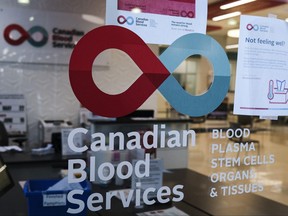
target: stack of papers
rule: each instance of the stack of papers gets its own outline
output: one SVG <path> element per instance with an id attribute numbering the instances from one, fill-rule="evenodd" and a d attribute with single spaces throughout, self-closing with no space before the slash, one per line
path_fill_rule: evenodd
<path id="1" fill-rule="evenodd" d="M 48 144 L 46 147 L 42 148 L 33 148 L 31 151 L 32 154 L 36 155 L 40 155 L 53 154 L 55 151 L 52 144 Z"/>
<path id="2" fill-rule="evenodd" d="M 20 146 L 12 145 L 14 146 L 0 146 L 0 152 L 13 151 L 22 152 L 23 151 L 22 148 L 18 147 Z"/>
<path id="3" fill-rule="evenodd" d="M 66 177 L 62 179 L 55 184 L 51 186 L 46 190 L 49 191 L 65 191 L 77 189 L 81 190 L 82 189 L 83 191 L 83 188 L 80 183 L 70 183 L 69 185 L 68 181 L 68 177 Z"/>

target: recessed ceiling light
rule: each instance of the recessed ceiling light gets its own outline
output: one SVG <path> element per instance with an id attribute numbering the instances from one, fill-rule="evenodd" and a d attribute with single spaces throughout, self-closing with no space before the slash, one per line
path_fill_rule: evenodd
<path id="1" fill-rule="evenodd" d="M 241 12 L 239 11 L 235 11 L 237 12 L 234 12 L 218 16 L 212 18 L 213 21 L 219 21 L 225 19 L 226 19 L 237 16 L 241 15 Z"/>
<path id="2" fill-rule="evenodd" d="M 237 49 L 238 48 L 238 44 L 233 44 L 229 45 L 225 45 L 227 46 L 224 48 L 229 49 Z"/>
<path id="3" fill-rule="evenodd" d="M 82 14 L 82 18 L 87 21 L 100 25 L 102 25 L 106 22 L 103 21 L 105 20 L 101 18 L 93 15 L 87 14 Z"/>
<path id="4" fill-rule="evenodd" d="M 237 23 L 237 20 L 236 20 L 232 18 L 233 19 L 229 19 L 227 23 L 229 26 L 233 26 L 237 25 L 238 21 Z"/>
<path id="5" fill-rule="evenodd" d="M 239 38 L 239 29 L 232 29 L 227 31 L 227 36 L 230 37 L 235 38 Z"/>
<path id="6" fill-rule="evenodd" d="M 30 0 L 18 0 L 18 3 L 21 4 L 29 4 L 30 2 Z"/>
<path id="7" fill-rule="evenodd" d="M 142 12 L 140 8 L 136 7 L 132 9 L 131 12 L 134 13 L 141 13 Z"/>
<path id="8" fill-rule="evenodd" d="M 241 0 L 237 1 L 230 3 L 220 6 L 220 9 L 224 10 L 238 6 L 252 2 L 257 1 L 255 0 Z"/>

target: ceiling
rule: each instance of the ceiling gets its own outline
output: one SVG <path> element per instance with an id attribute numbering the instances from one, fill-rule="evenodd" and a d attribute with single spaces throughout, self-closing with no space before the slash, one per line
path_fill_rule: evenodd
<path id="1" fill-rule="evenodd" d="M 275 15 L 279 19 L 285 20 L 288 16 L 288 0 L 257 0 L 253 2 L 244 5 L 229 9 L 225 10 L 221 10 L 220 6 L 231 2 L 235 2 L 237 0 L 208 0 L 208 15 L 207 30 L 207 34 L 217 38 L 218 39 L 222 40 L 222 45 L 229 45 L 238 43 L 238 38 L 231 38 L 227 36 L 227 31 L 231 29 L 235 29 L 239 28 L 239 20 L 240 16 L 215 22 L 216 21 L 212 21 L 212 17 L 220 15 L 231 12 L 240 11 L 242 15 L 248 15 L 263 16 L 265 17 L 271 14 Z M 235 23 L 232 26 L 231 23 Z"/>
<path id="2" fill-rule="evenodd" d="M 241 11 L 241 13 L 247 15 L 268 16 L 268 14 L 274 14 L 280 19 L 284 19 L 288 18 L 288 0 L 257 0 L 248 4 L 225 10 L 221 10 L 220 6 L 224 4 L 236 1 L 237 0 L 208 0 L 208 13 L 207 34 L 211 35 L 217 40 L 225 47 L 226 44 L 234 44 L 238 42 L 238 39 L 232 38 L 226 36 L 229 29 L 235 29 L 239 28 L 239 16 L 232 19 L 227 19 L 222 21 L 215 22 L 211 20 L 213 16 L 219 15 L 225 13 L 235 11 Z M 104 19 L 105 15 L 106 0 L 59 0 L 55 1 L 47 0 L 30 0 L 30 5 L 20 5 L 17 0 L 1 0 L 0 6 L 27 7 L 34 9 L 43 10 L 63 11 L 64 12 L 80 13 L 93 14 L 100 17 Z M 234 21 L 234 25 L 229 25 L 229 22 Z M 199 0 L 200 2 L 203 0 Z"/>

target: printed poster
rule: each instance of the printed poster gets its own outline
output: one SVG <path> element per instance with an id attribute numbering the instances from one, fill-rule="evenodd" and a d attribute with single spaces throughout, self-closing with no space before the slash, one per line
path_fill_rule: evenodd
<path id="1" fill-rule="evenodd" d="M 106 0 L 106 25 L 118 25 L 130 29 L 142 38 L 146 43 L 157 44 L 165 44 L 169 45 L 178 38 L 186 34 L 193 33 L 206 33 L 207 17 L 207 0 L 144 0 Z"/>
<path id="2" fill-rule="evenodd" d="M 288 72 L 288 23 L 282 20 L 267 17 L 245 16 L 241 16 L 240 23 L 240 32 L 238 54 L 236 77 L 235 95 L 234 102 L 234 114 L 267 116 L 283 116 L 288 114 Z"/>
<path id="3" fill-rule="evenodd" d="M 68 155 L 72 155 L 81 154 L 81 153 L 73 151 L 69 146 L 68 143 L 68 137 L 71 132 L 72 132 L 73 128 L 68 128 L 64 129 L 65 128 L 61 129 L 61 137 L 62 151 L 62 155 L 64 156 Z M 73 141 L 75 146 L 78 147 L 78 148 L 83 146 L 83 139 L 82 134 L 77 134 L 76 136 L 75 134 Z"/>

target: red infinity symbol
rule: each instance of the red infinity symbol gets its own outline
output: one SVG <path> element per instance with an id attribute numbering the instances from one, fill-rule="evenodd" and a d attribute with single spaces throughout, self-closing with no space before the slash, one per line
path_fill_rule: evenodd
<path id="1" fill-rule="evenodd" d="M 138 35 L 132 32 L 127 33 L 127 29 L 116 26 L 104 26 L 93 30 L 81 38 L 75 47 L 70 58 L 69 69 L 69 77 L 72 89 L 82 105 L 90 110 L 96 110 L 98 115 L 109 117 L 117 117 L 126 115 L 136 110 L 162 83 L 171 74 Z M 124 52 L 130 56 L 143 73 L 126 91 L 116 95 L 107 94 L 98 88 L 93 81 L 92 70 L 93 62 L 98 55 L 105 50 L 113 48 L 118 49 Z"/>
<path id="2" fill-rule="evenodd" d="M 183 10 L 182 12 L 181 10 L 181 15 L 182 17 L 186 17 L 193 18 L 194 16 L 194 12 L 192 11 L 188 11 L 188 12 Z"/>
<path id="3" fill-rule="evenodd" d="M 19 45 L 24 42 L 24 41 L 30 37 L 30 36 L 26 30 L 24 29 L 19 25 L 15 24 L 11 24 L 5 28 L 4 35 L 5 40 L 12 45 Z M 15 30 L 19 32 L 21 36 L 17 39 L 14 39 L 10 38 L 10 32 L 14 30 Z"/>

